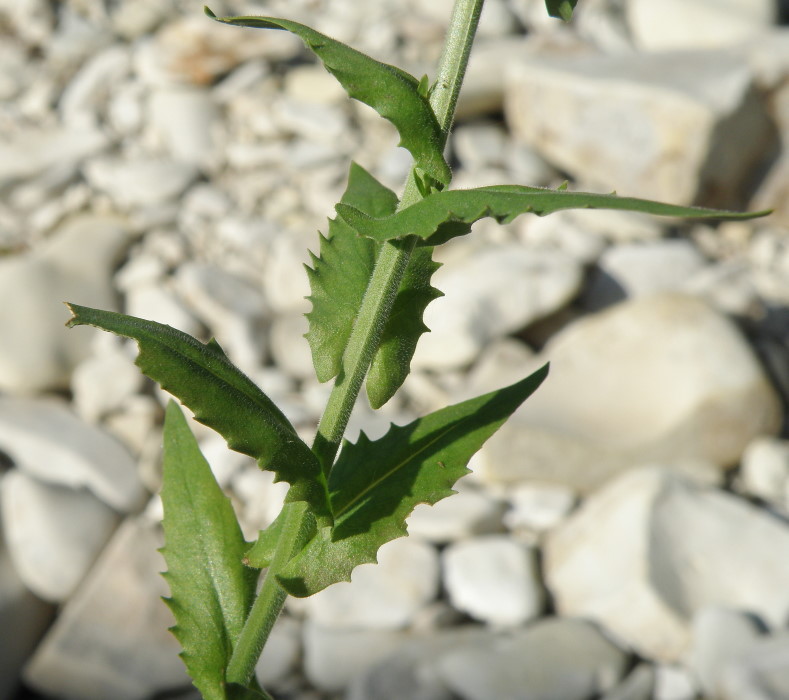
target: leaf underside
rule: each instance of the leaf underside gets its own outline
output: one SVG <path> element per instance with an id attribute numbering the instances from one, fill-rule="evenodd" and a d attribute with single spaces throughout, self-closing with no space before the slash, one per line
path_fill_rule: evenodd
<path id="1" fill-rule="evenodd" d="M 163 525 L 166 545 L 161 549 L 168 567 L 163 575 L 169 586 L 171 595 L 165 601 L 174 614 L 176 624 L 171 630 L 182 646 L 181 656 L 193 681 L 205 700 L 228 700 L 232 698 L 261 696 L 241 688 L 231 689 L 225 686 L 224 672 L 253 600 L 258 572 L 241 564 L 247 547 L 229 499 L 222 492 L 179 407 L 172 400 L 167 407 L 164 429 L 163 484 L 161 493 L 164 510 Z"/>
<path id="2" fill-rule="evenodd" d="M 312 310 L 307 314 L 309 330 L 306 336 L 311 348 L 313 360 L 319 382 L 329 381 L 340 372 L 343 356 L 379 252 L 381 244 L 360 235 L 340 218 L 329 221 L 329 235 L 320 239 L 320 257 L 312 255 L 312 268 L 307 267 L 311 291 Z M 432 248 L 426 246 L 414 251 L 394 302 L 393 307 L 372 362 L 366 385 L 368 396 L 373 409 L 380 407 L 395 393 L 407 376 L 418 339 L 427 329 L 421 318 L 428 303 L 442 294 L 430 284 L 430 278 L 439 265 L 432 260 Z M 356 163 L 352 163 L 347 187 L 341 201 L 372 216 L 381 217 L 394 213 L 398 204 L 397 196 Z"/>
<path id="3" fill-rule="evenodd" d="M 213 340 L 205 344 L 190 336 L 169 326 L 117 313 L 68 304 L 73 315 L 67 326 L 89 325 L 138 341 L 139 352 L 136 363 L 142 371 L 192 410 L 197 420 L 222 434 L 230 448 L 253 457 L 262 468 L 274 471 L 278 480 L 285 480 L 293 486 L 291 500 L 307 500 L 319 516 L 328 514 L 327 494 L 317 460 L 285 416 L 264 393 L 229 360 L 219 345 Z"/>
<path id="4" fill-rule="evenodd" d="M 614 194 L 599 194 L 514 185 L 499 185 L 463 190 L 447 190 L 430 194 L 424 199 L 394 214 L 384 217 L 371 217 L 358 209 L 343 203 L 335 205 L 339 216 L 359 233 L 379 241 L 391 240 L 408 235 L 416 235 L 430 245 L 437 245 L 456 235 L 462 235 L 470 230 L 466 225 L 490 216 L 501 223 L 509 223 L 521 214 L 530 213 L 542 216 L 564 209 L 611 209 L 682 218 L 727 219 L 745 220 L 767 215 L 769 211 L 740 213 L 699 207 L 673 205 L 630 197 L 619 197 Z"/>
<path id="5" fill-rule="evenodd" d="M 330 474 L 329 485 L 335 526 L 319 528 L 317 533 L 283 571 L 279 580 L 288 592 L 299 597 L 311 595 L 336 582 L 349 580 L 355 566 L 376 561 L 377 550 L 387 542 L 407 534 L 405 520 L 418 503 L 433 504 L 451 494 L 454 483 L 466 473 L 469 459 L 539 385 L 548 374 L 546 366 L 514 385 L 436 411 L 405 426 L 392 426 L 386 436 L 371 442 L 363 433 L 356 444 L 345 442 L 339 457 Z"/>
<path id="6" fill-rule="evenodd" d="M 451 177 L 450 169 L 443 156 L 443 139 L 442 131 L 426 96 L 420 92 L 420 81 L 408 73 L 396 67 L 376 60 L 303 24 L 285 19 L 252 16 L 218 18 L 206 7 L 208 16 L 224 24 L 247 27 L 286 30 L 298 36 L 311 51 L 321 60 L 328 71 L 336 78 L 351 97 L 368 105 L 393 124 L 400 134 L 400 145 L 408 150 L 414 158 L 417 167 L 440 183 L 447 185 Z"/>
<path id="7" fill-rule="evenodd" d="M 577 0 L 545 0 L 548 14 L 553 17 L 559 18 L 565 21 L 569 21 L 572 17 L 574 9 L 577 4 Z"/>

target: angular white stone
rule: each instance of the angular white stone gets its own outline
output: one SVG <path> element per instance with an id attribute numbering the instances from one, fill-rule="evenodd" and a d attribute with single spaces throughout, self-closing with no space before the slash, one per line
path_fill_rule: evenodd
<path id="1" fill-rule="evenodd" d="M 472 538 L 451 544 L 444 550 L 442 557 L 445 584 L 450 600 L 454 607 L 493 626 L 514 627 L 539 616 L 544 604 L 544 591 L 540 582 L 535 550 L 519 543 L 507 535 L 486 535 Z"/>
<path id="2" fill-rule="evenodd" d="M 552 370 L 547 380 L 482 448 L 479 461 L 482 477 L 488 481 L 510 483 L 531 479 L 588 490 L 625 467 L 657 461 L 707 473 L 711 465 L 723 470 L 736 464 L 748 443 L 756 436 L 775 433 L 781 424 L 782 408 L 759 363 L 737 328 L 727 319 L 693 297 L 671 294 L 653 296 L 621 304 L 574 322 L 552 337 L 544 352 L 531 367 L 524 366 L 523 374 L 550 359 Z"/>
<path id="3" fill-rule="evenodd" d="M 754 496 L 789 512 L 789 441 L 768 437 L 760 437 L 749 444 L 743 455 L 738 482 L 740 490 L 750 496 Z"/>
<path id="4" fill-rule="evenodd" d="M 639 48 L 654 51 L 663 51 L 675 49 L 708 49 L 738 44 L 765 31 L 776 18 L 778 3 L 773 0 L 662 0 L 658 3 L 651 0 L 630 0 L 625 4 L 628 22 L 633 38 Z"/>
<path id="5" fill-rule="evenodd" d="M 699 251 L 688 240 L 663 240 L 653 242 L 615 246 L 605 251 L 598 260 L 596 268 L 584 292 L 585 306 L 592 310 L 599 309 L 626 298 L 634 298 L 660 292 L 680 291 L 689 278 L 703 269 L 706 261 Z"/>
<path id="6" fill-rule="evenodd" d="M 338 692 L 346 687 L 367 668 L 393 653 L 407 638 L 405 633 L 398 630 L 376 629 L 343 629 L 335 627 L 325 627 L 309 620 L 304 625 L 303 637 L 304 653 L 303 670 L 307 678 L 313 685 L 326 692 Z"/>
<path id="7" fill-rule="evenodd" d="M 216 154 L 214 126 L 219 116 L 218 107 L 208 90 L 194 87 L 160 89 L 152 94 L 148 106 L 148 126 L 155 137 L 165 144 L 168 152 L 175 160 L 200 166 L 210 165 Z"/>
<path id="8" fill-rule="evenodd" d="M 99 332 L 88 328 L 68 329 L 63 326 L 69 314 L 60 302 L 67 301 L 112 310 L 116 308 L 116 296 L 111 284 L 112 272 L 129 243 L 129 233 L 123 221 L 114 217 L 84 215 L 76 217 L 65 224 L 42 245 L 28 253 L 6 256 L 0 259 L 0 297 L 15 300 L 0 307 L 0 325 L 3 329 L 3 341 L 0 345 L 0 388 L 7 392 L 24 393 L 67 388 L 71 371 L 76 364 L 88 354 L 90 340 Z"/>
<path id="9" fill-rule="evenodd" d="M 782 626 L 789 611 L 789 591 L 780 583 L 789 577 L 789 526 L 749 504 L 719 490 L 699 488 L 663 469 L 647 468 L 624 474 L 591 496 L 567 522 L 547 534 L 544 565 L 546 580 L 559 613 L 593 619 L 645 657 L 673 663 L 691 648 L 691 617 L 698 610 L 713 603 L 754 612 L 770 624 Z"/>
<path id="10" fill-rule="evenodd" d="M 53 607 L 32 594 L 19 576 L 9 555 L 5 539 L 0 531 L 0 628 L 8 632 L 0 635 L 0 698 L 13 698 L 22 668 L 49 624 L 54 611 Z"/>
<path id="11" fill-rule="evenodd" d="M 83 126 L 71 128 L 35 129 L 25 130 L 15 134 L 12 139 L 0 141 L 0 185 L 5 185 L 24 179 L 34 177 L 56 167 L 60 168 L 77 166 L 83 159 L 104 149 L 108 143 L 107 137 L 98 129 Z"/>
<path id="12" fill-rule="evenodd" d="M 737 200 L 739 189 L 771 145 L 772 136 L 765 108 L 753 90 L 753 76 L 745 61 L 726 51 L 701 51 L 694 53 L 674 53 L 529 58 L 513 62 L 507 72 L 506 117 L 513 132 L 555 166 L 603 191 L 617 189 L 619 193 L 681 204 L 697 201 L 731 207 Z"/>
<path id="13" fill-rule="evenodd" d="M 161 205 L 177 198 L 197 176 L 197 171 L 193 165 L 173 160 L 152 158 L 124 159 L 113 157 L 94 158 L 85 165 L 84 172 L 86 178 L 92 187 L 109 195 L 118 206 L 124 209 Z"/>
<path id="14" fill-rule="evenodd" d="M 310 620 L 324 627 L 380 629 L 394 629 L 406 626 L 420 609 L 432 600 L 438 592 L 439 572 L 438 556 L 433 546 L 412 538 L 402 538 L 387 543 L 378 551 L 378 564 L 365 564 L 354 570 L 351 582 L 340 582 L 307 599 L 306 606 Z"/>
<path id="15" fill-rule="evenodd" d="M 189 683 L 183 663 L 178 656 L 181 647 L 168 629 L 173 623 L 172 616 L 160 597 L 167 594 L 167 587 L 159 572 L 166 568 L 157 548 L 162 545 L 161 536 L 155 526 L 139 518 L 126 520 L 117 531 L 87 579 L 65 606 L 24 671 L 25 682 L 40 693 L 86 700 L 145 700 L 155 694 Z"/>
<path id="16" fill-rule="evenodd" d="M 465 489 L 431 506 L 419 503 L 407 520 L 409 534 L 434 543 L 443 543 L 461 540 L 473 535 L 499 531 L 501 529 L 503 505 L 482 491 Z"/>
<path id="17" fill-rule="evenodd" d="M 510 530 L 518 530 L 523 529 L 540 533 L 558 525 L 567 515 L 571 510 L 576 500 L 576 496 L 571 489 L 553 484 L 526 483 L 517 486 L 508 496 L 513 508 L 504 515 L 504 522 Z"/>
<path id="18" fill-rule="evenodd" d="M 140 507 L 145 492 L 137 476 L 135 462 L 123 446 L 103 431 L 82 421 L 63 403 L 49 399 L 1 398 L 0 403 L 0 447 L 20 469 L 42 481 L 76 489 L 85 487 L 107 505 L 120 512 L 130 512 Z"/>
<path id="19" fill-rule="evenodd" d="M 741 700 L 745 698 L 753 698 L 757 700 L 781 700 L 789 695 L 789 669 L 786 664 L 787 654 L 789 654 L 789 632 L 780 631 L 757 642 L 722 674 L 720 693 L 721 700 Z"/>
<path id="20" fill-rule="evenodd" d="M 15 567 L 29 589 L 45 601 L 56 603 L 63 602 L 74 592 L 114 529 L 117 519 L 116 513 L 90 493 L 46 484 L 18 470 L 12 470 L 5 474 L 0 484 L 1 513 L 9 551 Z"/>
<path id="21" fill-rule="evenodd" d="M 689 657 L 689 664 L 694 673 L 705 696 L 714 697 L 721 697 L 721 680 L 730 668 L 734 664 L 755 645 L 763 633 L 757 622 L 743 611 L 715 606 L 700 609 L 693 618 L 692 637 L 692 647 Z"/>
<path id="22" fill-rule="evenodd" d="M 487 247 L 443 267 L 434 275 L 433 284 L 446 294 L 429 305 L 423 318 L 431 332 L 421 336 L 412 364 L 413 368 L 447 369 L 470 363 L 488 342 L 523 328 L 532 322 L 561 308 L 578 292 L 582 279 L 582 268 L 575 260 L 559 251 L 530 251 L 521 246 L 509 244 Z"/>
<path id="23" fill-rule="evenodd" d="M 612 688 L 624 674 L 627 667 L 627 655 L 617 648 L 588 622 L 574 619 L 548 618 L 512 633 L 470 643 L 444 655 L 439 661 L 436 669 L 441 681 L 466 700 L 521 700 L 525 698 L 538 698 L 542 700 L 584 700 Z"/>

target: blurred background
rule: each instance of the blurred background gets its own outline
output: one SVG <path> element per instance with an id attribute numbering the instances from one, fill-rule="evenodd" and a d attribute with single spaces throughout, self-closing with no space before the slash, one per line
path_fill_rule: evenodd
<path id="1" fill-rule="evenodd" d="M 789 449 L 784 408 L 789 394 L 789 45 L 789 3 L 776 0 L 581 0 L 569 26 L 547 16 L 543 0 L 487 0 L 448 152 L 457 187 L 515 183 L 604 192 L 735 209 L 775 209 L 771 217 L 745 222 L 691 224 L 618 212 L 569 211 L 543 218 L 524 216 L 504 228 L 486 220 L 439 250 L 435 285 L 446 293 L 425 312 L 427 326 L 402 391 L 376 414 L 362 396 L 348 433 L 381 436 L 389 426 L 516 380 L 551 359 L 547 383 L 475 457 L 457 496 L 413 512 L 409 537 L 384 546 L 378 564 L 306 601 L 290 601 L 257 668 L 260 680 L 280 699 L 789 700 Z M 231 28 L 212 22 L 189 0 L 0 0 L 0 699 L 194 700 L 161 597 L 160 426 L 166 395 L 138 372 L 135 345 L 83 327 L 67 331 L 65 300 L 164 322 L 207 341 L 212 335 L 310 440 L 331 387 L 316 383 L 305 339 L 308 284 L 303 269 L 344 188 L 351 158 L 398 192 L 411 164 L 393 128 L 345 93 L 297 39 L 283 32 Z M 420 77 L 435 70 L 452 0 L 282 0 L 243 2 L 215 1 L 215 14 L 264 14 L 293 18 Z M 202 447 L 252 539 L 279 511 L 285 490 L 211 431 L 193 422 Z"/>

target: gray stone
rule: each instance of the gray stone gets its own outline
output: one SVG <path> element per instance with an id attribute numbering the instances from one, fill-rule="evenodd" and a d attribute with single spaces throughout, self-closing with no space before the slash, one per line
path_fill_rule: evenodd
<path id="1" fill-rule="evenodd" d="M 130 69 L 130 53 L 127 47 L 120 45 L 112 45 L 88 59 L 64 89 L 59 101 L 58 108 L 63 122 L 75 128 L 95 128 L 99 126 L 101 112 L 112 88 L 126 78 Z"/>
<path id="2" fill-rule="evenodd" d="M 93 188 L 108 195 L 118 207 L 129 210 L 138 207 L 152 207 L 159 206 L 174 200 L 184 192 L 197 175 L 197 170 L 193 165 L 182 162 L 160 158 L 121 159 L 116 157 L 102 157 L 89 160 L 84 169 L 85 177 Z"/>
<path id="3" fill-rule="evenodd" d="M 690 671 L 679 665 L 658 664 L 655 668 L 654 700 L 695 700 L 697 696 L 698 686 Z"/>
<path id="4" fill-rule="evenodd" d="M 342 629 L 335 627 L 324 627 L 308 619 L 304 626 L 304 653 L 303 670 L 307 678 L 313 685 L 326 692 L 337 692 L 344 689 L 366 669 L 390 655 L 407 640 L 406 634 L 398 630 L 374 629 Z"/>
<path id="5" fill-rule="evenodd" d="M 42 481 L 75 489 L 86 488 L 110 507 L 121 512 L 130 512 L 140 507 L 145 493 L 136 473 L 135 463 L 128 451 L 114 439 L 98 428 L 82 421 L 62 402 L 52 399 L 27 399 L 6 397 L 0 400 L 0 447 L 21 470 Z"/>
<path id="6" fill-rule="evenodd" d="M 24 130 L 14 134 L 12 139 L 0 141 L 0 187 L 22 180 L 32 178 L 56 169 L 62 172 L 75 167 L 86 158 L 103 150 L 108 144 L 107 138 L 98 128 L 84 127 L 61 127 L 46 129 L 34 129 Z"/>
<path id="7" fill-rule="evenodd" d="M 438 675 L 449 688 L 466 700 L 516 700 L 527 697 L 543 700 L 585 700 L 611 689 L 623 676 L 627 667 L 627 655 L 618 649 L 588 622 L 572 619 L 552 618 L 540 621 L 524 629 L 461 647 L 443 656 L 437 664 Z"/>
<path id="8" fill-rule="evenodd" d="M 682 468 L 687 474 L 696 468 L 705 480 L 712 465 L 722 471 L 735 465 L 752 438 L 777 432 L 783 410 L 754 353 L 733 323 L 692 296 L 656 295 L 624 303 L 572 323 L 550 339 L 543 353 L 523 374 L 550 359 L 551 373 L 547 380 L 481 449 L 479 464 L 484 481 L 511 484 L 528 478 L 587 491 L 627 466 L 657 461 Z"/>
<path id="9" fill-rule="evenodd" d="M 758 641 L 735 662 L 728 668 L 723 671 L 720 687 L 720 700 L 781 700 L 789 696 L 789 666 L 786 662 L 789 651 L 789 633 L 782 631 Z"/>
<path id="10" fill-rule="evenodd" d="M 453 606 L 477 619 L 498 627 L 515 627 L 539 616 L 544 606 L 544 591 L 540 580 L 535 550 L 519 543 L 507 535 L 489 535 L 475 537 L 451 544 L 442 553 L 445 586 Z"/>
<path id="11" fill-rule="evenodd" d="M 714 697 L 721 697 L 721 680 L 732 665 L 737 663 L 738 659 L 749 652 L 763 634 L 763 630 L 754 618 L 741 611 L 714 606 L 699 609 L 693 618 L 692 637 L 692 646 L 689 656 L 689 663 L 705 696 Z"/>
<path id="12" fill-rule="evenodd" d="M 71 385 L 74 406 L 78 414 L 89 422 L 95 423 L 113 411 L 119 410 L 124 403 L 142 389 L 144 376 L 134 363 L 135 351 L 119 342 L 117 338 L 104 333 L 96 339 L 97 353 L 78 364 L 72 375 Z"/>
<path id="13" fill-rule="evenodd" d="M 634 668 L 623 681 L 602 697 L 602 700 L 653 700 L 653 694 L 655 682 L 655 670 L 650 664 L 642 663 Z"/>
<path id="14" fill-rule="evenodd" d="M 168 630 L 173 623 L 172 615 L 159 597 L 167 593 L 167 587 L 159 572 L 166 568 L 157 548 L 162 545 L 161 536 L 156 527 L 143 519 L 127 519 L 120 527 L 87 579 L 65 606 L 24 671 L 25 682 L 39 692 L 76 700 L 145 700 L 156 693 L 189 684 L 185 669 L 179 656 L 180 646 Z"/>
<path id="15" fill-rule="evenodd" d="M 661 292 L 680 291 L 688 278 L 703 269 L 706 263 L 703 257 L 690 241 L 678 239 L 617 246 L 608 249 L 598 259 L 596 268 L 584 292 L 584 305 L 591 310 L 597 310 L 627 298 L 635 298 Z"/>
<path id="16" fill-rule="evenodd" d="M 61 303 L 67 301 L 112 310 L 116 310 L 116 297 L 112 287 L 112 271 L 129 244 L 129 234 L 123 221 L 113 217 L 82 215 L 67 222 L 43 244 L 30 252 L 7 256 L 0 259 L 0 295 L 16 303 L 3 305 L 0 314 L 4 340 L 0 347 L 0 388 L 7 392 L 24 393 L 67 388 L 71 372 L 78 362 L 89 354 L 89 343 L 98 331 L 85 328 L 70 330 L 63 326 L 69 315 Z"/>
<path id="17" fill-rule="evenodd" d="M 768 437 L 762 437 L 756 439 L 748 445 L 743 455 L 738 481 L 739 490 L 748 495 L 759 498 L 776 507 L 789 511 L 789 441 Z"/>
<path id="18" fill-rule="evenodd" d="M 282 314 L 276 318 L 270 326 L 269 339 L 270 352 L 277 368 L 288 376 L 297 379 L 310 379 L 315 376 L 311 352 L 309 344 L 304 336 L 309 327 L 308 322 L 304 314 Z"/>
<path id="19" fill-rule="evenodd" d="M 544 547 L 544 566 L 546 581 L 560 615 L 578 615 L 596 621 L 646 658 L 674 663 L 691 648 L 691 618 L 701 608 L 715 604 L 752 611 L 771 625 L 782 625 L 789 611 L 789 594 L 781 583 L 789 574 L 789 526 L 724 491 L 699 488 L 665 470 L 647 467 L 621 476 L 592 495 L 569 520 L 549 533 Z"/>
<path id="20" fill-rule="evenodd" d="M 439 577 L 438 554 L 432 546 L 410 537 L 395 540 L 387 544 L 378 551 L 378 564 L 366 564 L 354 570 L 351 582 L 340 582 L 307 599 L 306 606 L 310 620 L 323 627 L 375 629 L 395 629 L 407 626 L 419 610 L 433 600 L 438 593 Z"/>
<path id="21" fill-rule="evenodd" d="M 660 53 L 651 55 L 540 57 L 515 61 L 507 72 L 506 117 L 513 132 L 554 165 L 595 188 L 618 189 L 618 193 L 683 204 L 698 202 L 732 208 L 742 186 L 773 144 L 773 134 L 764 106 L 753 89 L 753 77 L 745 61 L 728 52 L 702 51 L 691 53 Z"/>
<path id="22" fill-rule="evenodd" d="M 551 484 L 527 483 L 516 486 L 508 495 L 512 507 L 505 515 L 504 520 L 505 524 L 510 530 L 517 531 L 525 530 L 531 532 L 542 533 L 558 525 L 571 511 L 576 501 L 576 497 L 572 490 L 565 487 Z"/>
<path id="23" fill-rule="evenodd" d="M 16 697 L 15 692 L 22 668 L 49 624 L 54 608 L 32 594 L 20 578 L 10 557 L 2 532 L 0 532 L 0 628 L 6 631 L 0 638 L 0 698 L 7 700 Z"/>
<path id="24" fill-rule="evenodd" d="M 210 166 L 216 158 L 215 124 L 219 116 L 218 108 L 208 90 L 195 87 L 159 89 L 151 95 L 148 105 L 148 127 L 154 137 L 165 145 L 169 153 L 175 160 L 195 165 L 199 167 Z"/>
<path id="25" fill-rule="evenodd" d="M 577 261 L 559 251 L 530 251 L 521 246 L 512 244 L 486 247 L 460 260 L 444 265 L 434 277 L 432 282 L 446 294 L 429 305 L 423 318 L 431 331 L 420 339 L 412 364 L 416 368 L 446 369 L 459 367 L 471 362 L 488 342 L 523 328 L 536 320 L 556 311 L 569 302 L 579 290 L 583 272 Z"/>
<path id="26" fill-rule="evenodd" d="M 765 31 L 776 18 L 778 3 L 773 0 L 664 0 L 658 4 L 651 0 L 629 0 L 626 5 L 628 23 L 637 47 L 650 51 L 663 51 L 675 49 L 707 49 L 736 45 Z"/>
<path id="27" fill-rule="evenodd" d="M 434 543 L 443 543 L 461 540 L 474 535 L 500 531 L 502 523 L 503 504 L 481 490 L 464 488 L 457 493 L 440 501 L 434 505 L 419 504 L 408 518 L 407 523 L 409 534 Z"/>
<path id="28" fill-rule="evenodd" d="M 17 571 L 29 589 L 43 600 L 55 603 L 63 602 L 75 591 L 111 534 L 117 522 L 117 514 L 88 491 L 78 491 L 41 482 L 18 470 L 12 470 L 5 474 L 0 484 L 2 505 L 0 512 L 11 558 Z"/>

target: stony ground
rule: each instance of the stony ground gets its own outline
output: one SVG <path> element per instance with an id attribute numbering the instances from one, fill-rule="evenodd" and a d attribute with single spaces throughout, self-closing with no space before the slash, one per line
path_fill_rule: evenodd
<path id="1" fill-rule="evenodd" d="M 786 4 L 769 0 L 583 0 L 569 28 L 546 17 L 543 0 L 487 0 L 450 153 L 457 187 L 512 182 L 583 189 L 734 208 L 776 208 L 771 218 L 745 223 L 689 225 L 631 215 L 586 211 L 520 219 L 505 228 L 485 223 L 441 250 L 436 284 L 447 294 L 428 309 L 425 335 L 403 391 L 376 415 L 361 401 L 350 432 L 380 435 L 389 425 L 521 377 L 547 358 L 553 363 L 549 381 L 477 456 L 458 496 L 413 513 L 409 537 L 391 543 L 349 583 L 288 606 L 259 665 L 260 679 L 283 699 L 531 700 L 787 700 L 789 694 L 789 453 L 785 417 L 789 388 L 789 37 Z M 161 601 L 159 458 L 163 396 L 133 366 L 134 347 L 85 328 L 66 330 L 64 300 L 150 317 L 206 339 L 213 335 L 309 438 L 328 392 L 313 379 L 305 332 L 307 281 L 301 267 L 342 190 L 351 157 L 396 189 L 410 166 L 394 132 L 365 107 L 349 102 L 330 76 L 288 34 L 238 30 L 212 23 L 188 0 L 0 0 L 0 449 L 2 453 L 0 586 L 0 698 L 35 696 L 89 700 L 193 699 Z M 216 14 L 265 13 L 298 19 L 417 75 L 433 70 L 451 6 L 450 0 L 277 0 L 245 3 L 216 0 Z M 203 450 L 235 503 L 250 538 L 276 515 L 284 490 L 196 423 Z"/>

